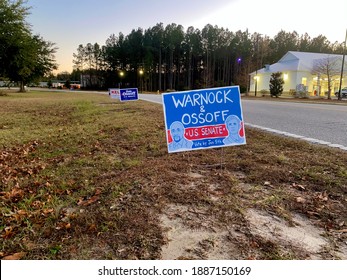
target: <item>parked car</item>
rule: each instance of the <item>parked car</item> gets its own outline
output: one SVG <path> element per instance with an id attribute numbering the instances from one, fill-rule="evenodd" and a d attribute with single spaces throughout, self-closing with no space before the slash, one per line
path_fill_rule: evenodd
<path id="1" fill-rule="evenodd" d="M 342 98 L 346 98 L 347 96 L 347 87 L 345 87 L 341 89 L 341 96 Z M 336 91 L 335 94 L 336 97 L 338 97 L 338 95 L 339 91 Z"/>

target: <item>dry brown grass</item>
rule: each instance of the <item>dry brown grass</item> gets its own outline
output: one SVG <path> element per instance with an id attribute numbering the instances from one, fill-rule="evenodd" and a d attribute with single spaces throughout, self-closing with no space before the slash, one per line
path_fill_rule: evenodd
<path id="1" fill-rule="evenodd" d="M 252 232 L 246 214 L 248 209 L 258 209 L 285 220 L 290 225 L 294 225 L 293 216 L 299 213 L 322 228 L 336 250 L 346 236 L 347 212 L 347 153 L 261 132 L 253 129 L 246 128 L 248 145 L 230 148 L 203 150 L 185 153 L 167 154 L 162 110 L 160 105 L 147 103 L 142 101 L 121 103 L 103 95 L 72 93 L 32 93 L 10 94 L 1 98 L 2 105 L 0 112 L 3 117 L 0 121 L 1 217 L 1 233 L 3 241 L 0 248 L 1 258 L 15 255 L 27 259 L 160 259 L 162 247 L 168 242 L 160 218 L 170 205 L 186 206 L 189 215 L 181 218 L 185 226 L 194 230 L 205 229 L 219 231 L 231 227 L 244 235 L 240 239 L 230 236 L 228 241 L 238 247 L 237 254 L 229 257 L 237 259 L 257 258 L 262 259 L 288 258 L 297 259 L 307 258 L 307 254 L 298 248 L 291 248 L 284 252 L 283 245 L 272 242 Z M 321 258 L 336 258 L 331 249 L 321 253 Z"/>

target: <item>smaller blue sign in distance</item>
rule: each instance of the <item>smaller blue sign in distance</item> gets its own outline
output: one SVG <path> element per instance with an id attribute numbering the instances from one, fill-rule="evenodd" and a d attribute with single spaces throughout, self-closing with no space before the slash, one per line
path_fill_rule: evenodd
<path id="1" fill-rule="evenodd" d="M 138 89 L 136 88 L 128 88 L 124 89 L 120 89 L 120 100 L 123 101 L 131 101 L 138 100 Z"/>

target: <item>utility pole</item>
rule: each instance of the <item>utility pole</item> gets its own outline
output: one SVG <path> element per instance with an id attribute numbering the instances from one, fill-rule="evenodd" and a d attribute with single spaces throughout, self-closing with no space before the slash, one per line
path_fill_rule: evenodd
<path id="1" fill-rule="evenodd" d="M 255 82 L 255 98 L 257 95 L 257 88 L 258 80 L 257 71 L 256 69 Z"/>
<path id="2" fill-rule="evenodd" d="M 341 95 L 342 82 L 344 69 L 344 65 L 346 49 L 347 34 L 347 30 L 346 28 L 346 33 L 345 38 L 343 52 L 342 63 L 341 70 L 340 81 L 339 85 L 338 100 L 341 100 L 342 96 Z"/>
<path id="3" fill-rule="evenodd" d="M 261 34 L 257 34 L 257 43 L 256 58 L 256 74 L 255 78 L 256 76 L 255 85 L 255 98 L 257 95 L 258 79 L 258 62 L 259 46 L 259 36 L 263 35 Z"/>

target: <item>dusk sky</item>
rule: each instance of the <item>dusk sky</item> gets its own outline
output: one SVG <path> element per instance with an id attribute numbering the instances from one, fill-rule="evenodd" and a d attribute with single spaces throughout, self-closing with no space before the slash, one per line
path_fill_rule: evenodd
<path id="1" fill-rule="evenodd" d="M 185 30 L 190 26 L 201 29 L 208 23 L 235 32 L 239 30 L 244 31 L 248 29 L 250 33 L 257 32 L 272 38 L 281 30 L 288 32 L 296 31 L 301 35 L 307 32 L 312 39 L 322 33 L 331 43 L 344 41 L 347 24 L 347 0 L 331 0 L 327 1 L 317 0 L 216 0 L 209 1 L 205 0 L 174 0 L 170 1 L 160 0 L 48 0 L 28 0 L 27 5 L 32 7 L 31 14 L 27 20 L 31 25 L 34 34 L 40 34 L 44 39 L 55 43 L 58 48 L 56 58 L 59 68 L 57 72 L 66 71 L 72 72 L 72 64 L 73 54 L 77 49 L 79 44 L 96 43 L 104 45 L 107 38 L 113 33 L 117 35 L 120 31 L 125 35 L 129 34 L 132 29 L 142 28 L 144 30 L 161 22 L 165 25 L 172 23 L 181 24 Z"/>

